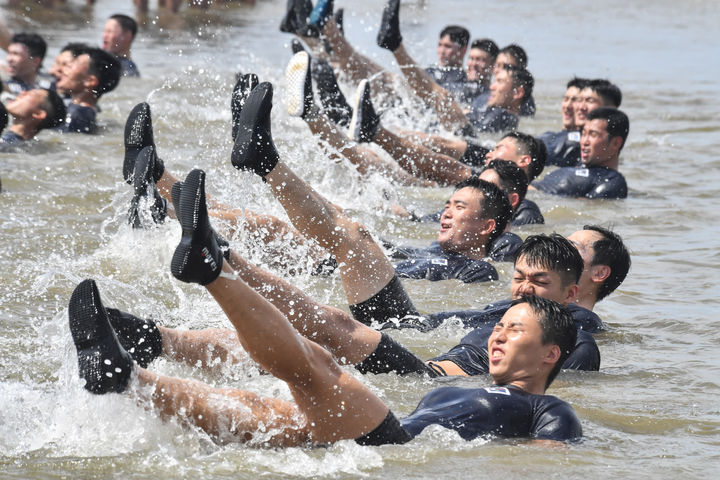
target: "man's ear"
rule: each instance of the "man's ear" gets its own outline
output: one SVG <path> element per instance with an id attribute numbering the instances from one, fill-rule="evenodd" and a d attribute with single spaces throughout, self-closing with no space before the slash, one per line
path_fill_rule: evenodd
<path id="1" fill-rule="evenodd" d="M 519 194 L 518 194 L 514 192 L 509 194 L 509 200 L 513 210 L 515 210 L 519 203 L 520 199 Z"/>
<path id="2" fill-rule="evenodd" d="M 561 350 L 558 345 L 554 344 L 547 353 L 544 359 L 544 362 L 550 364 L 556 364 L 559 360 L 561 356 Z"/>
<path id="3" fill-rule="evenodd" d="M 611 272 L 611 268 L 606 265 L 596 265 L 591 267 L 590 272 L 590 276 L 593 283 L 603 283 L 610 276 Z"/>
<path id="4" fill-rule="evenodd" d="M 612 137 L 609 142 L 611 147 L 619 152 L 622 146 L 623 142 L 623 141 L 622 137 L 618 136 L 614 137 Z"/>
<path id="5" fill-rule="evenodd" d="M 522 101 L 523 98 L 525 94 L 525 88 L 522 86 L 518 86 L 520 87 L 513 88 L 513 99 L 515 100 Z"/>
<path id="6" fill-rule="evenodd" d="M 564 303 L 568 304 L 573 303 L 577 299 L 579 288 L 577 284 L 573 284 L 572 286 L 568 287 L 567 286 L 566 295 L 566 302 Z"/>
<path id="7" fill-rule="evenodd" d="M 532 157 L 529 155 L 522 155 L 518 161 L 517 160 L 516 165 L 520 168 L 525 168 L 529 166 L 532 162 Z"/>
<path id="8" fill-rule="evenodd" d="M 86 89 L 90 91 L 95 92 L 97 89 L 98 84 L 99 86 L 99 80 L 97 76 L 93 75 L 88 75 L 84 82 L 83 83 Z"/>
<path id="9" fill-rule="evenodd" d="M 32 118 L 39 121 L 40 122 L 44 120 L 47 116 L 47 112 L 46 111 L 41 109 L 37 109 L 36 111 L 31 114 Z"/>
<path id="10" fill-rule="evenodd" d="M 489 235 L 496 229 L 497 225 L 496 221 L 492 218 L 489 218 L 484 221 L 481 232 L 479 232 L 483 235 Z"/>

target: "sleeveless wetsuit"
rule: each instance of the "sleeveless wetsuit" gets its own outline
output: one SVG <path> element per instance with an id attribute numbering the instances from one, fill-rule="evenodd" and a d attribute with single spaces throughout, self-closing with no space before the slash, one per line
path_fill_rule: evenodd
<path id="1" fill-rule="evenodd" d="M 485 108 L 474 108 L 471 103 L 471 108 L 467 116 L 471 126 L 479 132 L 503 132 L 515 130 L 518 124 L 518 117 L 503 108 L 494 106 Z M 475 132 L 466 129 L 462 132 L 471 138 Z"/>
<path id="2" fill-rule="evenodd" d="M 126 77 L 140 77 L 140 73 L 138 68 L 136 64 L 132 60 L 128 58 L 116 56 L 115 58 L 120 62 L 121 66 L 121 76 Z"/>

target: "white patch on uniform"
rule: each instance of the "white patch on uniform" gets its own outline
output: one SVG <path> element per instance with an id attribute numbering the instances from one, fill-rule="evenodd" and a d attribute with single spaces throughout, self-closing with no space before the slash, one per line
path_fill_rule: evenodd
<path id="1" fill-rule="evenodd" d="M 578 168 L 580 169 L 576 169 L 575 174 L 576 176 L 587 177 L 589 176 L 589 170 L 585 168 Z"/>
<path id="2" fill-rule="evenodd" d="M 569 132 L 567 137 L 569 141 L 578 142 L 579 144 L 581 136 L 580 132 L 576 131 L 572 131 L 574 132 Z"/>
<path id="3" fill-rule="evenodd" d="M 492 393 L 505 395 L 510 396 L 511 394 L 510 390 L 506 387 L 493 386 L 489 387 L 485 387 L 485 389 L 488 393 Z"/>
<path id="4" fill-rule="evenodd" d="M 443 258 L 436 258 L 431 260 L 431 263 L 435 265 L 440 265 L 447 266 L 448 264 L 448 260 Z"/>

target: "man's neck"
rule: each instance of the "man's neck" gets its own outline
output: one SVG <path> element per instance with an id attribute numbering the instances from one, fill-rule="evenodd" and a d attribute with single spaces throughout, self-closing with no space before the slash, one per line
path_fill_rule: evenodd
<path id="1" fill-rule="evenodd" d="M 87 91 L 80 92 L 76 94 L 72 94 L 72 102 L 81 106 L 93 108 L 97 105 L 98 100 L 91 92 Z"/>
<path id="2" fill-rule="evenodd" d="M 21 121 L 16 121 L 7 129 L 24 139 L 22 140 L 27 140 L 32 139 L 36 135 L 38 131 L 36 126 L 31 126 L 26 124 Z"/>
<path id="3" fill-rule="evenodd" d="M 18 75 L 12 77 L 13 79 L 24 83 L 33 87 L 35 86 L 35 84 L 37 76 L 37 71 L 22 76 L 18 76 Z"/>
<path id="4" fill-rule="evenodd" d="M 590 291 L 592 292 L 578 293 L 578 297 L 575 301 L 576 304 L 591 311 L 593 310 L 595 305 L 597 302 L 597 291 Z"/>

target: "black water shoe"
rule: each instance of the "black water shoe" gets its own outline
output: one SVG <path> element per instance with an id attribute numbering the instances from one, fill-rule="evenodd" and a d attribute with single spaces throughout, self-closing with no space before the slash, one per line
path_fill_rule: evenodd
<path id="1" fill-rule="evenodd" d="M 93 280 L 85 280 L 76 287 L 71 297 L 69 305 L 69 323 L 72 336 L 77 352 L 80 377 L 86 380 L 85 389 L 95 394 L 102 394 L 110 392 L 120 393 L 126 389 L 133 369 L 133 360 L 129 353 L 120 344 L 109 321 L 107 313 L 102 304 L 96 284 Z"/>
<path id="2" fill-rule="evenodd" d="M 259 83 L 257 74 L 251 73 L 239 76 L 233 90 L 231 100 L 232 129 L 231 133 L 233 142 L 236 138 L 239 125 L 239 117 L 246 100 L 250 93 Z"/>
<path id="3" fill-rule="evenodd" d="M 238 120 L 239 128 L 231 156 L 232 165 L 238 169 L 253 172 L 262 177 L 272 171 L 280 158 L 272 139 L 270 115 L 272 107 L 273 87 L 269 82 L 262 82 L 249 94 Z"/>
<path id="4" fill-rule="evenodd" d="M 180 194 L 176 214 L 182 228 L 182 238 L 174 253 L 171 264 L 171 272 L 178 279 L 187 283 L 209 284 L 218 277 L 222 269 L 223 255 L 217 243 L 215 233 L 210 224 L 206 205 L 205 188 L 205 172 L 196 168 L 190 172 L 183 183 Z"/>
<path id="5" fill-rule="evenodd" d="M 312 63 L 312 77 L 315 83 L 320 99 L 323 108 L 323 112 L 336 124 L 340 126 L 345 127 L 349 125 L 353 113 L 352 108 L 348 103 L 339 86 L 333 70 L 329 63 L 323 60 L 318 60 Z"/>
<path id="6" fill-rule="evenodd" d="M 400 33 L 399 20 L 399 14 L 400 0 L 389 0 L 384 8 L 380 27 L 377 38 L 377 44 L 382 48 L 392 51 L 396 50 L 402 42 L 402 37 Z"/>
<path id="7" fill-rule="evenodd" d="M 368 80 L 362 80 L 357 89 L 354 103 L 353 114 L 350 124 L 349 131 L 349 135 L 353 140 L 364 143 L 372 141 L 379 132 L 380 124 L 380 120 L 373 107 L 370 97 L 370 89 Z"/>

